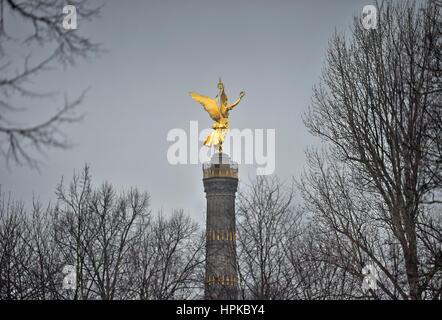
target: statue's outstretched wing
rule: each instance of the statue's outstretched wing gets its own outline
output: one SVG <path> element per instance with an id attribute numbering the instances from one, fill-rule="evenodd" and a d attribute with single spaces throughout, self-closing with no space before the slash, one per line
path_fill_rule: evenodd
<path id="1" fill-rule="evenodd" d="M 217 101 L 208 97 L 192 92 L 190 92 L 190 96 L 196 101 L 200 103 L 209 114 L 211 118 L 215 121 L 219 121 L 220 117 L 220 112 L 217 103 Z"/>

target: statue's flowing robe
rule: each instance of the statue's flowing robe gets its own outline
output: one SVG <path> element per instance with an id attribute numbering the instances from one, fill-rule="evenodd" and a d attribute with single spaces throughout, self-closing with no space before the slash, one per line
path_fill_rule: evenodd
<path id="1" fill-rule="evenodd" d="M 204 145 L 209 146 L 213 146 L 223 142 L 224 140 L 224 138 L 227 132 L 227 129 L 215 129 L 208 135 L 204 142 Z"/>

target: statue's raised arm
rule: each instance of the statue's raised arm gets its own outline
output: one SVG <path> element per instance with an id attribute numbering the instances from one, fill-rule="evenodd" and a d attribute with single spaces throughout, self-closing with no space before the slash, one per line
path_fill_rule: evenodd
<path id="1" fill-rule="evenodd" d="M 239 97 L 235 102 L 230 105 L 229 105 L 225 108 L 229 111 L 238 104 L 245 95 L 245 91 L 241 91 L 239 95 Z"/>

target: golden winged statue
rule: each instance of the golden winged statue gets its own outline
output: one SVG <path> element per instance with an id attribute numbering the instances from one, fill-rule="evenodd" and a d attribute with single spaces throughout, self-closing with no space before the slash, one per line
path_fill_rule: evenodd
<path id="1" fill-rule="evenodd" d="M 211 146 L 219 145 L 218 150 L 219 153 L 222 153 L 222 145 L 225 136 L 229 127 L 228 121 L 229 111 L 239 103 L 246 93 L 243 91 L 240 92 L 239 97 L 234 103 L 227 105 L 227 96 L 224 91 L 224 86 L 219 77 L 218 87 L 219 91 L 218 95 L 213 99 L 190 91 L 190 96 L 196 101 L 200 103 L 209 114 L 210 116 L 215 122 L 212 126 L 213 130 L 209 136 L 208 135 L 203 144 L 210 147 Z"/>

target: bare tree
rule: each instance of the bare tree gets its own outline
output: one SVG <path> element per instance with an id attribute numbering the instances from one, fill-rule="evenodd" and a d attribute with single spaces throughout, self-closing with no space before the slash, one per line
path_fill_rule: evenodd
<path id="1" fill-rule="evenodd" d="M 403 267 L 403 257 L 398 255 L 396 245 L 387 225 L 383 224 L 378 209 L 382 202 L 366 193 L 358 176 L 351 173 L 329 157 L 328 153 L 308 152 L 309 170 L 301 180 L 300 188 L 304 201 L 305 211 L 311 213 L 308 228 L 309 232 L 306 240 L 307 250 L 303 251 L 306 264 L 325 270 L 324 274 L 330 274 L 334 277 L 312 279 L 314 286 L 323 289 L 312 293 L 320 296 L 325 293 L 325 298 L 366 298 L 370 297 L 381 298 L 387 297 L 394 299 L 407 297 L 403 284 L 406 279 Z M 382 271 L 379 283 L 382 291 L 372 291 L 364 293 L 361 286 L 363 277 L 362 270 L 367 264 L 374 264 Z"/>
<path id="2" fill-rule="evenodd" d="M 118 298 L 122 299 L 126 298 L 130 291 L 126 275 L 130 269 L 130 263 L 129 254 L 134 245 L 138 244 L 138 240 L 146 230 L 149 219 L 149 214 L 147 210 L 149 203 L 149 197 L 147 193 L 140 193 L 135 188 L 118 196 L 109 183 L 105 183 L 98 189 L 93 192 L 90 185 L 91 181 L 88 167 L 85 168 L 81 176 L 75 175 L 67 193 L 62 183 L 57 187 L 57 196 L 61 203 L 56 207 L 54 223 L 57 243 L 66 260 L 76 266 L 77 278 L 77 287 L 74 298 L 89 298 L 91 294 L 105 300 Z"/>
<path id="3" fill-rule="evenodd" d="M 48 148 L 66 148 L 70 145 L 61 128 L 63 124 L 80 120 L 81 116 L 75 113 L 75 108 L 82 102 L 86 91 L 70 102 L 66 96 L 64 104 L 56 110 L 45 120 L 40 123 L 26 123 L 16 120 L 19 114 L 23 120 L 23 112 L 29 112 L 30 108 L 23 106 L 26 102 L 46 98 L 52 98 L 56 94 L 39 92 L 32 89 L 32 82 L 43 72 L 47 71 L 58 63 L 64 66 L 73 65 L 78 58 L 83 58 L 100 51 L 100 47 L 82 35 L 80 30 L 66 30 L 61 26 L 64 17 L 63 8 L 66 2 L 62 0 L 0 0 L 0 139 L 0 153 L 9 162 L 20 164 L 26 164 L 34 167 L 38 166 L 39 161 L 31 153 L 30 148 L 42 153 Z M 97 16 L 100 8 L 91 6 L 89 1 L 81 0 L 74 0 L 69 3 L 75 6 L 78 18 L 84 21 Z M 19 50 L 23 52 L 30 51 L 25 59 L 21 60 L 15 52 Z M 18 24 L 24 32 L 17 32 Z M 45 99 L 49 102 L 53 99 Z"/>
<path id="4" fill-rule="evenodd" d="M 430 290 L 437 290 L 432 293 L 440 297 L 440 279 L 441 275 L 440 248 L 436 249 L 441 230 L 434 213 L 441 213 L 441 157 L 440 140 L 442 119 L 440 77 L 440 52 L 435 44 L 440 45 L 440 10 L 431 0 L 420 7 L 411 1 L 396 3 L 387 0 L 379 9 L 379 21 L 377 30 L 365 30 L 356 17 L 349 42 L 343 35 L 336 34 L 330 42 L 326 64 L 320 83 L 314 90 L 313 103 L 304 119 L 307 127 L 315 135 L 328 142 L 329 148 L 323 161 L 316 153 L 310 154 L 310 171 L 301 184 L 305 200 L 317 219 L 316 224 L 323 226 L 322 232 L 330 232 L 328 241 L 333 241 L 338 248 L 349 265 L 340 265 L 356 276 L 363 277 L 359 270 L 367 259 L 375 263 L 389 283 L 381 290 L 391 298 L 420 299 L 428 296 Z M 429 266 L 425 259 L 436 263 Z"/>
<path id="5" fill-rule="evenodd" d="M 63 298 L 61 291 L 62 276 L 60 272 L 61 264 L 53 235 L 51 215 L 51 207 L 44 208 L 37 202 L 33 202 L 32 211 L 29 215 L 24 209 L 24 204 L 20 202 L 14 202 L 10 197 L 6 201 L 3 194 L 0 203 L 0 299 L 59 299 Z"/>
<path id="6" fill-rule="evenodd" d="M 309 223 L 302 228 L 305 229 L 300 240 L 290 244 L 289 257 L 289 262 L 292 266 L 297 279 L 299 288 L 297 298 L 311 300 L 340 299 L 344 299 L 355 298 L 355 289 L 360 288 L 360 278 L 352 276 L 347 267 L 343 264 L 343 268 L 338 267 L 338 263 L 346 260 L 341 249 L 340 243 L 329 241 L 330 232 L 325 233 L 313 223 Z M 333 250 L 337 250 L 337 254 L 333 254 Z"/>
<path id="7" fill-rule="evenodd" d="M 66 186 L 62 179 L 56 190 L 57 205 L 44 208 L 39 202 L 34 202 L 31 212 L 27 214 L 23 203 L 14 201 L 2 195 L 0 199 L 0 299 L 104 299 L 182 299 L 201 298 L 203 286 L 204 238 L 199 231 L 198 225 L 179 209 L 169 217 L 160 214 L 152 220 L 149 209 L 150 195 L 131 188 L 128 192 L 117 192 L 111 184 L 105 183 L 94 189 L 88 166 L 79 174 L 75 174 L 71 182 Z M 63 288 L 64 277 L 63 270 L 66 265 L 72 266 L 75 274 L 73 288 Z"/>
<path id="8" fill-rule="evenodd" d="M 293 264 L 289 263 L 289 249 L 292 243 L 296 242 L 301 233 L 301 215 L 294 208 L 292 203 L 294 195 L 293 185 L 286 186 L 275 177 L 267 177 L 263 176 L 258 178 L 251 185 L 239 190 L 237 203 L 237 225 L 238 253 L 241 296 L 244 299 L 269 299 L 274 300 L 293 299 L 298 297 L 298 283 Z"/>
<path id="9" fill-rule="evenodd" d="M 24 207 L 23 203 L 13 201 L 10 197 L 6 200 L 4 194 L 2 194 L 0 205 L 0 299 L 23 299 L 27 297 L 29 293 L 29 289 L 32 285 L 28 279 L 26 270 L 26 266 L 29 265 L 29 255 L 27 250 L 26 241 L 27 237 L 26 232 L 26 221 L 24 218 Z"/>
<path id="10" fill-rule="evenodd" d="M 54 236 L 53 219 L 53 209 L 50 205 L 45 208 L 39 202 L 34 201 L 31 214 L 27 219 L 28 237 L 26 242 L 29 254 L 29 263 L 26 267 L 28 274 L 29 272 L 32 294 L 27 298 L 32 300 L 63 299 L 62 289 L 61 291 L 63 276 L 60 271 L 65 262 L 61 260 Z"/>
<path id="11" fill-rule="evenodd" d="M 199 298 L 202 294 L 203 277 L 201 277 L 204 260 L 204 238 L 198 231 L 198 225 L 181 211 L 173 212 L 169 219 L 160 213 L 141 237 L 140 245 L 132 249 L 132 260 L 134 269 L 131 274 L 135 275 L 133 288 L 137 298 L 162 300 Z"/>
<path id="12" fill-rule="evenodd" d="M 90 206 L 93 194 L 93 190 L 91 184 L 91 179 L 87 165 L 80 176 L 75 174 L 69 186 L 68 192 L 65 188 L 62 180 L 58 186 L 56 191 L 58 202 L 54 210 L 54 235 L 58 251 L 65 264 L 74 266 L 76 278 L 75 290 L 72 297 L 74 299 L 88 299 L 98 291 L 93 292 L 93 276 L 88 271 L 87 251 L 89 243 L 94 241 L 95 235 L 89 225 L 90 220 L 93 218 L 90 211 Z M 66 298 L 70 298 L 69 292 L 66 292 Z"/>

